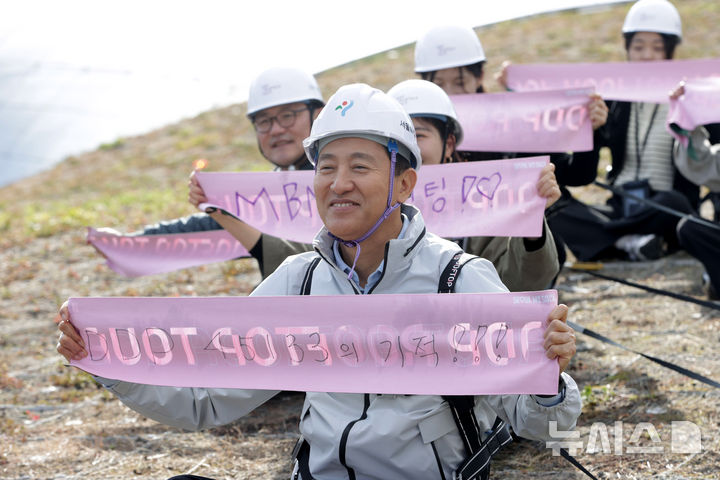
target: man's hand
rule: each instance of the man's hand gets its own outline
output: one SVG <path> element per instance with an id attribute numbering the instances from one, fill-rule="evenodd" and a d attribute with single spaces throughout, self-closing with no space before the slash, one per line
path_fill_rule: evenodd
<path id="1" fill-rule="evenodd" d="M 554 308 L 548 317 L 548 325 L 544 334 L 544 347 L 548 358 L 558 360 L 560 370 L 561 374 L 565 369 L 576 352 L 576 341 L 574 331 L 567 323 L 568 306 L 561 304 Z"/>
<path id="2" fill-rule="evenodd" d="M 70 314 L 68 308 L 67 300 L 60 308 L 56 321 L 58 324 L 58 330 L 61 332 L 58 341 L 56 349 L 69 362 L 72 360 L 79 360 L 87 356 L 87 352 L 83 341 L 79 334 L 71 322 Z"/>
<path id="3" fill-rule="evenodd" d="M 507 70 L 510 65 L 512 61 L 506 60 L 502 62 L 500 69 L 494 75 L 496 82 L 500 85 L 503 90 L 508 90 L 507 79 L 508 75 Z"/>
<path id="4" fill-rule="evenodd" d="M 540 171 L 540 177 L 536 185 L 538 194 L 542 198 L 546 198 L 546 209 L 556 202 L 561 196 L 561 192 L 554 173 L 555 167 L 554 163 L 549 163 Z"/>
<path id="5" fill-rule="evenodd" d="M 207 201 L 204 191 L 200 185 L 195 175 L 196 171 L 194 169 L 190 176 L 188 183 L 189 192 L 188 195 L 188 200 L 196 209 L 200 203 L 206 203 Z"/>

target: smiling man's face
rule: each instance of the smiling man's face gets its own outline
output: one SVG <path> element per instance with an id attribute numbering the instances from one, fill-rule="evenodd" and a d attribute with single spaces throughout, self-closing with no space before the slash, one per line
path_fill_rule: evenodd
<path id="1" fill-rule="evenodd" d="M 390 177 L 390 162 L 387 149 L 376 142 L 361 138 L 341 138 L 331 142 L 323 148 L 318 157 L 314 185 L 318 212 L 328 230 L 337 237 L 349 240 L 359 238 L 372 228 L 386 210 Z M 392 179 L 395 183 L 392 203 L 405 201 L 412 190 L 413 183 L 409 188 L 403 180 L 405 176 L 414 176 L 414 171 L 406 170 Z M 391 222 L 383 222 L 377 232 L 382 237 L 387 229 L 392 229 Z"/>
<path id="2" fill-rule="evenodd" d="M 297 102 L 273 107 L 260 111 L 254 118 L 255 123 L 261 122 L 268 119 L 272 121 L 269 131 L 262 133 L 255 131 L 261 151 L 266 158 L 274 164 L 282 168 L 286 168 L 292 165 L 304 155 L 302 142 L 310 133 L 311 125 L 310 110 L 303 102 Z M 279 116 L 295 114 L 294 122 L 289 127 L 283 127 L 278 120 Z"/>

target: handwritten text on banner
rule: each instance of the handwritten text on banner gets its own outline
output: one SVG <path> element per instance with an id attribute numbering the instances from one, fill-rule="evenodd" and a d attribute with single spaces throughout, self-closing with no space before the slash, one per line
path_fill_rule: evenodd
<path id="1" fill-rule="evenodd" d="M 572 88 L 593 87 L 605 100 L 633 101 L 659 103 L 668 103 L 669 99 L 668 94 L 681 80 L 705 77 L 720 77 L 720 59 L 696 59 L 692 60 L 674 60 L 664 61 L 554 64 L 513 64 L 508 67 L 508 87 L 517 92 Z"/>
<path id="2" fill-rule="evenodd" d="M 397 394 L 441 394 L 458 395 L 527 393 L 552 394 L 557 392 L 558 364 L 544 355 L 543 338 L 547 317 L 557 301 L 556 291 L 495 294 L 464 294 L 178 298 L 70 298 L 69 306 L 73 321 L 85 342 L 89 356 L 72 364 L 95 375 L 139 383 L 175 386 Z"/>
<path id="3" fill-rule="evenodd" d="M 195 266 L 224 261 L 236 258 L 249 256 L 248 252 L 237 240 L 224 230 L 219 230 L 161 235 L 147 235 L 135 236 L 110 234 L 90 228 L 86 239 L 106 257 L 108 266 L 116 272 L 131 277 L 169 272 Z"/>
<path id="4" fill-rule="evenodd" d="M 430 232 L 448 238 L 472 236 L 521 236 L 536 237 L 541 235 L 545 200 L 538 196 L 536 186 L 541 170 L 549 161 L 548 156 L 517 159 L 425 166 L 420 169 L 418 181 L 410 202 L 420 209 Z M 299 242 L 310 243 L 323 224 L 317 212 L 313 190 L 313 171 L 291 171 L 287 172 L 196 172 L 197 178 L 208 199 L 208 204 L 200 204 L 201 208 L 211 205 L 221 208 L 266 234 Z"/>
<path id="5" fill-rule="evenodd" d="M 464 132 L 464 141 L 458 146 L 461 151 L 535 152 L 548 152 L 587 151 L 593 149 L 593 133 L 587 107 L 592 89 L 582 89 L 536 92 L 455 95 L 451 98 Z"/>

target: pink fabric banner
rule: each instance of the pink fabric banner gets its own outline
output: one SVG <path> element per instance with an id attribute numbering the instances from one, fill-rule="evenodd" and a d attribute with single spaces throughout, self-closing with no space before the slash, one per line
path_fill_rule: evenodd
<path id="1" fill-rule="evenodd" d="M 667 120 L 667 130 L 687 148 L 688 137 L 675 132 L 672 127 L 674 125 L 688 131 L 694 130 L 697 126 L 720 122 L 720 78 L 705 78 L 685 82 L 685 93 L 680 98 L 671 100 Z"/>
<path id="2" fill-rule="evenodd" d="M 86 240 L 105 255 L 107 265 L 117 273 L 131 277 L 163 273 L 190 267 L 229 260 L 240 257 L 248 257 L 249 253 L 237 240 L 224 230 L 218 230 L 179 234 L 134 236 L 109 234 L 89 227 Z"/>
<path id="3" fill-rule="evenodd" d="M 512 64 L 508 69 L 508 88 L 518 92 L 572 88 L 593 87 L 606 100 L 664 103 L 669 102 L 668 93 L 683 79 L 689 80 L 702 77 L 720 77 L 720 59 L 694 59 L 692 60 L 679 60 L 644 62 L 572 63 L 574 64 Z"/>
<path id="4" fill-rule="evenodd" d="M 455 95 L 451 97 L 464 133 L 464 138 L 458 149 L 462 151 L 519 152 L 548 152 L 588 151 L 593 149 L 593 132 L 587 109 L 590 94 L 595 91 L 591 88 L 536 92 Z"/>
<path id="5" fill-rule="evenodd" d="M 557 292 L 551 291 L 493 294 L 463 294 L 177 298 L 70 298 L 69 307 L 73 322 L 86 344 L 89 356 L 71 364 L 95 375 L 138 383 L 175 386 L 396 394 L 437 394 L 460 395 L 525 393 L 557 394 L 559 363 L 544 356 L 543 339 L 547 316 L 557 303 Z"/>
<path id="6" fill-rule="evenodd" d="M 545 200 L 538 196 L 536 186 L 540 170 L 550 161 L 548 156 L 505 160 L 423 166 L 420 170 L 417 184 L 410 202 L 420 209 L 429 231 L 446 238 L 473 236 L 521 236 L 536 237 L 541 235 Z M 323 224 L 317 212 L 313 190 L 313 171 L 290 171 L 283 172 L 196 172 L 197 178 L 208 199 L 208 204 L 200 204 L 201 210 L 210 205 L 221 208 L 264 233 L 294 241 L 310 243 Z"/>

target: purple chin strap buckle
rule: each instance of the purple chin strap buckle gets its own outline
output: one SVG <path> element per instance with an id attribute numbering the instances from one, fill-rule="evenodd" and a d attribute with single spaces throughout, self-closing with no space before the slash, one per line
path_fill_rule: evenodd
<path id="1" fill-rule="evenodd" d="M 396 164 L 396 156 L 398 152 L 398 146 L 394 139 L 389 139 L 387 147 L 391 157 L 390 175 L 389 184 L 389 191 L 387 201 L 387 206 L 384 212 L 375 224 L 364 234 L 360 237 L 354 240 L 345 240 L 338 237 L 329 232 L 328 235 L 345 246 L 357 248 L 351 269 L 348 275 L 348 279 L 352 278 L 361 249 L 360 242 L 364 241 L 374 233 L 383 221 L 387 219 L 394 210 L 400 206 L 400 203 L 391 204 L 393 195 L 395 170 Z"/>

